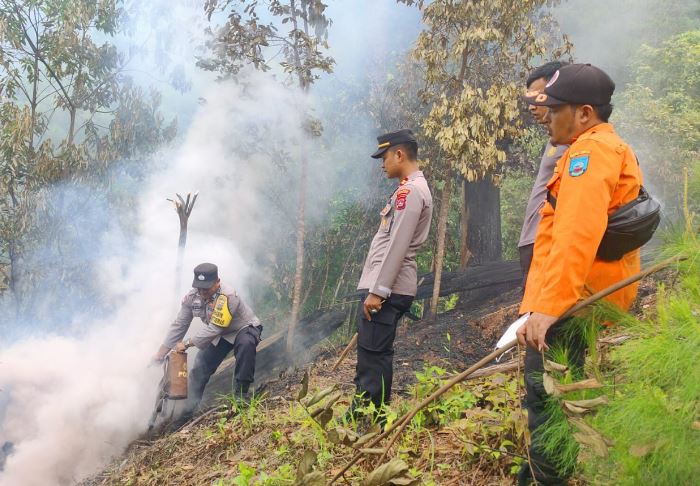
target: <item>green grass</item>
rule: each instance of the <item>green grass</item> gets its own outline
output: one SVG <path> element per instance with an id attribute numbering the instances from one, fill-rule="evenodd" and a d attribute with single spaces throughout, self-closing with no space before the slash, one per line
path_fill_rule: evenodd
<path id="1" fill-rule="evenodd" d="M 598 485 L 670 485 L 679 486 L 697 484 L 700 473 L 700 247 L 695 233 L 686 230 L 667 241 L 665 254 L 685 254 L 689 258 L 678 265 L 677 273 L 668 285 L 659 284 L 656 306 L 645 319 L 637 319 L 606 304 L 595 306 L 586 319 L 576 319 L 569 328 L 569 333 L 581 333 L 589 349 L 585 369 L 554 374 L 560 383 L 569 383 L 586 376 L 595 377 L 604 385 L 601 389 L 572 392 L 560 397 L 550 397 L 548 408 L 552 416 L 543 428 L 540 443 L 551 460 L 563 470 L 577 470 L 586 481 Z M 577 431 L 562 408 L 561 399 L 573 400 L 592 398 L 602 394 L 608 396 L 609 404 L 586 416 L 586 421 L 604 437 L 611 440 L 607 458 L 596 455 L 577 443 L 572 434 Z M 601 324 L 606 321 L 616 322 L 612 333 L 630 335 L 631 339 L 610 349 L 600 361 L 595 344 Z M 564 364 L 570 364 L 566 347 L 554 346 L 549 353 L 549 359 Z"/>
<path id="2" fill-rule="evenodd" d="M 693 423 L 700 419 L 700 246 L 690 237 L 675 244 L 675 250 L 680 249 L 691 258 L 681 264 L 679 278 L 671 290 L 660 286 L 656 313 L 649 320 L 628 322 L 624 329 L 636 337 L 613 350 L 609 355 L 615 371 L 607 376 L 618 381 L 617 392 L 608 406 L 601 410 L 590 422 L 595 428 L 615 441 L 608 458 L 593 461 L 585 466 L 586 475 L 596 484 L 696 485 L 700 474 L 700 430 L 693 429 Z"/>

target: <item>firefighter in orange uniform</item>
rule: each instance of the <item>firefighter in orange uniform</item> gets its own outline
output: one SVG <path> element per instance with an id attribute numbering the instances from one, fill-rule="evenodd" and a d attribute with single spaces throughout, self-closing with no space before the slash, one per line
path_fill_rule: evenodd
<path id="1" fill-rule="evenodd" d="M 599 246 L 605 232 L 609 215 L 638 196 L 642 182 L 642 175 L 634 152 L 615 132 L 608 119 L 612 111 L 611 99 L 615 86 L 609 76 L 599 68 L 586 64 L 573 64 L 562 67 L 552 78 L 542 93 L 526 98 L 527 104 L 548 106 L 551 143 L 555 145 L 571 145 L 558 161 L 553 175 L 547 185 L 549 192 L 541 212 L 542 218 L 537 230 L 533 259 L 520 311 L 532 314 L 517 333 L 521 345 L 527 344 L 525 374 L 529 426 L 532 440 L 530 463 L 523 466 L 519 476 L 519 485 L 530 484 L 533 476 L 538 484 L 565 484 L 569 471 L 559 471 L 539 449 L 537 428 L 548 420 L 545 408 L 545 394 L 541 378 L 543 367 L 542 353 L 548 350 L 548 343 L 565 341 L 573 364 L 583 365 L 585 344 L 571 335 L 561 333 L 567 322 L 554 325 L 560 315 L 589 293 L 601 290 L 639 271 L 640 263 L 639 249 L 632 251 L 613 261 L 606 261 L 597 256 Z M 630 285 L 606 298 L 626 311 L 636 297 L 637 285 Z"/>

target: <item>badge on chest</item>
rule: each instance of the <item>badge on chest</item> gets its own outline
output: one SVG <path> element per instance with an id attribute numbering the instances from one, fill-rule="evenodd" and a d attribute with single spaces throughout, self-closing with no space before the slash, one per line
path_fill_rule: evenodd
<path id="1" fill-rule="evenodd" d="M 192 302 L 191 310 L 192 308 L 192 313 L 194 317 L 202 317 L 205 315 L 204 310 L 204 306 L 201 300 L 197 298 Z"/>
<path id="2" fill-rule="evenodd" d="M 384 207 L 380 213 L 381 218 L 380 229 L 381 230 L 388 232 L 391 226 L 392 212 L 392 207 L 391 202 Z"/>

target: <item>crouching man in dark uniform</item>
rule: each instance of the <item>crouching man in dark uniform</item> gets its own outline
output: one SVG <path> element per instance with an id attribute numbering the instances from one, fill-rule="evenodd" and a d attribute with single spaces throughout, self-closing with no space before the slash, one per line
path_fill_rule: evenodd
<path id="1" fill-rule="evenodd" d="M 378 147 L 372 158 L 383 160 L 383 168 L 387 177 L 399 179 L 400 183 L 380 213 L 380 222 L 378 230 L 371 243 L 357 289 L 365 292 L 362 317 L 358 326 L 357 360 L 355 380 L 357 395 L 348 414 L 355 415 L 357 407 L 369 400 L 378 408 L 390 401 L 393 373 L 394 342 L 397 324 L 402 315 L 409 310 L 417 290 L 417 276 L 416 253 L 425 242 L 429 232 L 432 215 L 432 197 L 423 173 L 419 170 L 417 160 L 418 144 L 411 130 L 401 130 L 378 137 Z"/>
<path id="2" fill-rule="evenodd" d="M 206 386 L 211 376 L 232 349 L 236 360 L 234 375 L 234 395 L 244 402 L 248 400 L 249 388 L 254 379 L 256 355 L 256 346 L 260 342 L 262 327 L 259 320 L 253 312 L 242 300 L 234 289 L 220 282 L 217 266 L 210 263 L 204 263 L 195 267 L 192 288 L 183 298 L 181 308 L 170 328 L 163 343 L 153 359 L 161 361 L 171 349 L 182 352 L 193 345 L 200 349 L 189 377 L 189 388 L 185 416 L 191 416 L 201 400 Z M 194 317 L 199 317 L 205 325 L 203 329 L 183 342 L 184 337 Z"/>

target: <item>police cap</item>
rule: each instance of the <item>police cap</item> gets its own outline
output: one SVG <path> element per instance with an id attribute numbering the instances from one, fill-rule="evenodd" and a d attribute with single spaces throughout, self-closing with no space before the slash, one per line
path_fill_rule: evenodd
<path id="1" fill-rule="evenodd" d="M 543 93 L 527 93 L 524 99 L 529 104 L 539 106 L 553 106 L 567 104 L 582 105 L 586 104 L 596 106 L 609 104 L 615 88 L 615 83 L 603 70 L 590 64 L 569 64 L 558 69 L 546 85 Z"/>
<path id="2" fill-rule="evenodd" d="M 197 288 L 206 289 L 211 288 L 218 279 L 218 269 L 216 265 L 211 263 L 203 263 L 198 265 L 194 269 L 194 277 L 192 287 Z"/>
<path id="3" fill-rule="evenodd" d="M 410 129 L 402 129 L 397 131 L 384 134 L 377 137 L 378 146 L 376 151 L 370 157 L 377 159 L 382 158 L 384 153 L 390 148 L 405 143 L 412 142 L 417 144 L 417 141 L 413 133 Z"/>

